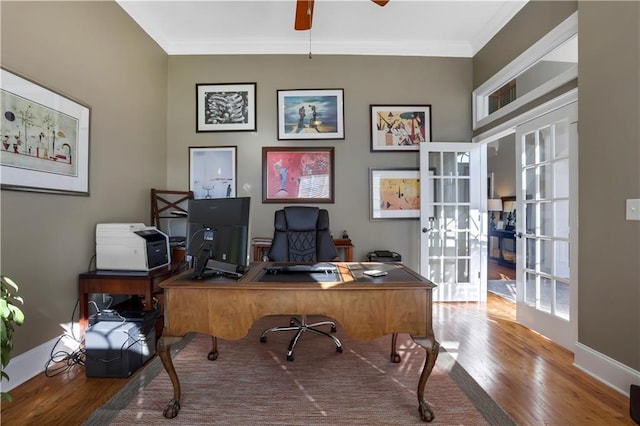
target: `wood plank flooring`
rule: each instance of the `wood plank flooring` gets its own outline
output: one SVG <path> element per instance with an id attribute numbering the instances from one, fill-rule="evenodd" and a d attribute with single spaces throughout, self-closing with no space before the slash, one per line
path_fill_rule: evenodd
<path id="1" fill-rule="evenodd" d="M 515 322 L 515 309 L 513 304 L 497 296 L 489 294 L 487 303 L 438 303 L 434 305 L 434 331 L 439 341 L 492 397 L 495 401 L 507 411 L 519 425 L 634 425 L 629 416 L 629 399 L 572 366 L 574 355 Z M 51 425 L 78 425 L 83 423 L 95 409 L 101 406 L 125 384 L 128 379 L 86 378 L 83 367 L 76 366 L 61 374 L 51 378 L 41 374 L 11 391 L 13 403 L 2 401 L 1 418 L 3 424 L 20 425 L 44 424 Z M 490 262 L 488 279 L 515 279 L 515 271 Z M 179 416 L 174 422 L 180 425 Z"/>

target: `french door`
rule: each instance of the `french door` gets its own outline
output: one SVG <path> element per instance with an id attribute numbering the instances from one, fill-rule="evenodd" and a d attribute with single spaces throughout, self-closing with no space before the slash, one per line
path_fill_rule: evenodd
<path id="1" fill-rule="evenodd" d="M 516 194 L 517 212 L 516 225 L 517 245 L 517 279 L 516 316 L 518 322 L 548 337 L 557 343 L 572 351 L 577 340 L 577 146 L 577 101 L 516 127 Z"/>
<path id="2" fill-rule="evenodd" d="M 441 143 L 425 142 L 420 144 L 421 217 L 420 222 L 421 235 L 420 244 L 420 274 L 439 286 L 433 291 L 434 301 L 486 301 L 486 198 L 486 145 L 469 143 Z"/>

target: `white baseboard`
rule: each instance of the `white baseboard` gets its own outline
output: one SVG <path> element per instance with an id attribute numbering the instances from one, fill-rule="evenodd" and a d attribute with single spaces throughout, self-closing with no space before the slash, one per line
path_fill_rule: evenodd
<path id="1" fill-rule="evenodd" d="M 66 337 L 58 337 L 44 343 L 18 356 L 12 358 L 4 371 L 9 376 L 10 380 L 2 379 L 1 386 L 2 392 L 7 392 L 43 372 L 51 357 L 52 349 L 57 344 L 55 351 L 63 351 L 71 353 L 78 349 L 78 342 L 70 338 Z"/>
<path id="2" fill-rule="evenodd" d="M 640 385 L 640 372 L 633 369 L 605 355 L 600 353 L 585 345 L 578 343 L 575 346 L 575 352 L 574 365 L 593 377 L 628 397 L 631 383 Z"/>

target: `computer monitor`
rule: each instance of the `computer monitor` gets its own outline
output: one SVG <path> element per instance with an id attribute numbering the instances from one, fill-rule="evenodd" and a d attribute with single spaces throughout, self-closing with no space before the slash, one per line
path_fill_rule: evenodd
<path id="1" fill-rule="evenodd" d="M 250 201 L 249 197 L 233 198 L 199 199 L 189 200 L 188 207 L 187 254 L 194 258 L 194 277 L 201 278 L 206 275 L 219 274 L 226 274 L 238 277 L 248 270 L 249 258 L 249 231 Z"/>

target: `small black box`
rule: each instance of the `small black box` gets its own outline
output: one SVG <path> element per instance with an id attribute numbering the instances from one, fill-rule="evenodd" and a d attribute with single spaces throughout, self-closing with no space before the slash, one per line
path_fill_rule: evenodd
<path id="1" fill-rule="evenodd" d="M 368 252 L 367 257 L 368 261 L 373 262 L 383 262 L 381 263 L 390 262 L 402 262 L 402 258 L 400 254 L 391 251 L 385 250 L 374 250 L 376 251 Z"/>

